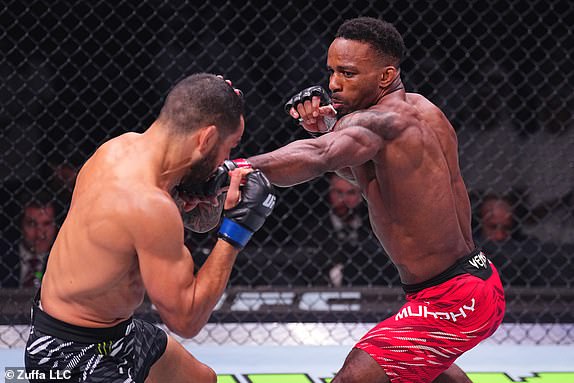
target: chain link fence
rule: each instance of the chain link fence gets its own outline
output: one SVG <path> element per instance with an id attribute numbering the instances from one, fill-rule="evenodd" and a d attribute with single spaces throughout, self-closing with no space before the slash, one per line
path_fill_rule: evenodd
<path id="1" fill-rule="evenodd" d="M 495 341 L 573 344 L 574 226 L 574 57 L 574 4 L 568 1 L 386 2 L 368 0 L 319 2 L 250 0 L 246 2 L 216 1 L 144 0 L 139 2 L 6 0 L 0 8 L 0 76 L 0 177 L 2 184 L 0 191 L 0 348 L 18 345 L 26 336 L 27 311 L 35 282 L 26 279 L 24 259 L 43 257 L 67 210 L 76 172 L 93 151 L 107 139 L 129 131 L 142 132 L 153 122 L 170 87 L 181 78 L 197 71 L 222 74 L 243 90 L 246 100 L 246 130 L 242 144 L 233 155 L 244 157 L 271 150 L 307 135 L 282 111 L 283 103 L 297 90 L 317 83 L 327 88 L 326 51 L 338 27 L 347 17 L 378 16 L 394 23 L 404 37 L 408 52 L 401 74 L 408 90 L 421 93 L 442 108 L 458 132 L 461 167 L 471 196 L 475 241 L 487 250 L 500 270 L 508 295 L 506 322 Z M 349 186 L 327 177 L 279 191 L 279 203 L 273 215 L 236 262 L 229 288 L 211 319 L 210 326 L 222 325 L 219 332 L 208 330 L 197 341 L 223 343 L 239 331 L 245 334 L 239 343 L 258 343 L 252 325 L 259 324 L 264 336 L 273 337 L 273 330 L 264 323 L 284 322 L 306 324 L 349 323 L 343 329 L 327 326 L 326 338 L 338 339 L 342 332 L 350 335 L 365 322 L 376 322 L 393 313 L 403 299 L 397 272 L 371 233 L 363 204 L 355 199 Z M 339 200 L 344 200 L 360 223 L 344 234 L 332 226 Z M 213 243 L 213 235 L 188 235 L 187 243 L 200 267 Z M 278 344 L 291 344 L 302 333 L 290 329 L 276 339 Z M 139 314 L 158 319 L 148 301 Z M 538 331 L 516 327 L 527 323 Z"/>

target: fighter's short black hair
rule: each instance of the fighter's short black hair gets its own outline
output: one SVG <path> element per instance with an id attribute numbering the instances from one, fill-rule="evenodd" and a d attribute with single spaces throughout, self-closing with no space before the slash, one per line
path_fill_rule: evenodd
<path id="1" fill-rule="evenodd" d="M 243 114 L 243 100 L 226 81 L 216 75 L 205 73 L 198 73 L 187 77 L 176 84 L 168 94 L 159 115 L 158 121 L 163 122 L 176 133 L 190 132 L 197 127 L 214 125 L 225 134 L 233 133 L 239 127 L 240 119 Z"/>
<path id="2" fill-rule="evenodd" d="M 401 35 L 393 24 L 387 22 L 379 19 L 368 17 L 360 17 L 345 21 L 339 28 L 335 37 L 340 38 L 368 43 L 384 58 L 390 58 L 393 65 L 398 67 L 403 58 L 405 47 L 403 39 Z"/>

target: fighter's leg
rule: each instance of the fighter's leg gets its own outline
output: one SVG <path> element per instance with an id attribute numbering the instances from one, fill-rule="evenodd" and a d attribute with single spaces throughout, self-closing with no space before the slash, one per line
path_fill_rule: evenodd
<path id="1" fill-rule="evenodd" d="M 341 370 L 337 374 L 331 383 L 386 383 L 391 382 L 381 366 L 368 354 L 362 350 L 354 348 L 348 355 Z M 433 383 L 472 383 L 468 377 L 457 365 L 453 364 L 433 381 Z"/>
<path id="2" fill-rule="evenodd" d="M 211 383 L 216 383 L 217 379 L 215 372 L 209 367 L 199 361 L 194 357 L 178 342 L 169 335 L 166 350 L 157 362 L 151 367 L 146 383 L 169 382 L 173 383 L 186 382 Z"/>
<path id="3" fill-rule="evenodd" d="M 432 383 L 472 383 L 472 382 L 462 369 L 455 364 L 452 364 L 449 368 L 438 376 Z"/>
<path id="4" fill-rule="evenodd" d="M 362 350 L 354 348 L 347 357 L 342 367 L 331 382 L 334 383 L 389 383 L 390 381 L 384 370 L 369 354 Z"/>

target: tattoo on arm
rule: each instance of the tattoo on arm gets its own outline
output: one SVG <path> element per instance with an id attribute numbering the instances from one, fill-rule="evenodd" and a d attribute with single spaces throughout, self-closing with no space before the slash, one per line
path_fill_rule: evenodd
<path id="1" fill-rule="evenodd" d="M 198 233 L 204 233 L 209 231 L 214 228 L 219 224 L 223 209 L 226 193 L 222 193 L 218 198 L 218 202 L 217 206 L 206 203 L 200 203 L 195 208 L 188 212 L 182 211 L 182 217 L 185 228 Z"/>
<path id="2" fill-rule="evenodd" d="M 341 118 L 338 122 L 338 128 L 343 129 L 350 126 L 361 126 L 372 131 L 387 140 L 392 139 L 396 136 L 398 131 L 396 126 L 398 121 L 397 116 L 395 113 L 367 110 L 365 111 L 360 111 L 352 113 Z"/>

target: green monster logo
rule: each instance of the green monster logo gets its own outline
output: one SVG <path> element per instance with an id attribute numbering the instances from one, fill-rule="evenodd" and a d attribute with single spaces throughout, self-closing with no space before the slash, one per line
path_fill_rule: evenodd
<path id="1" fill-rule="evenodd" d="M 473 383 L 511 383 L 515 382 L 530 383 L 574 383 L 574 372 L 557 372 L 535 373 L 530 377 L 524 377 L 517 381 L 510 378 L 507 374 L 500 372 L 477 372 L 468 374 Z M 246 374 L 245 377 L 248 382 L 253 383 L 314 383 L 318 381 L 326 383 L 330 383 L 333 377 L 314 380 L 307 374 L 299 373 L 301 374 Z M 237 383 L 240 381 L 233 375 L 219 375 L 217 383 Z"/>

